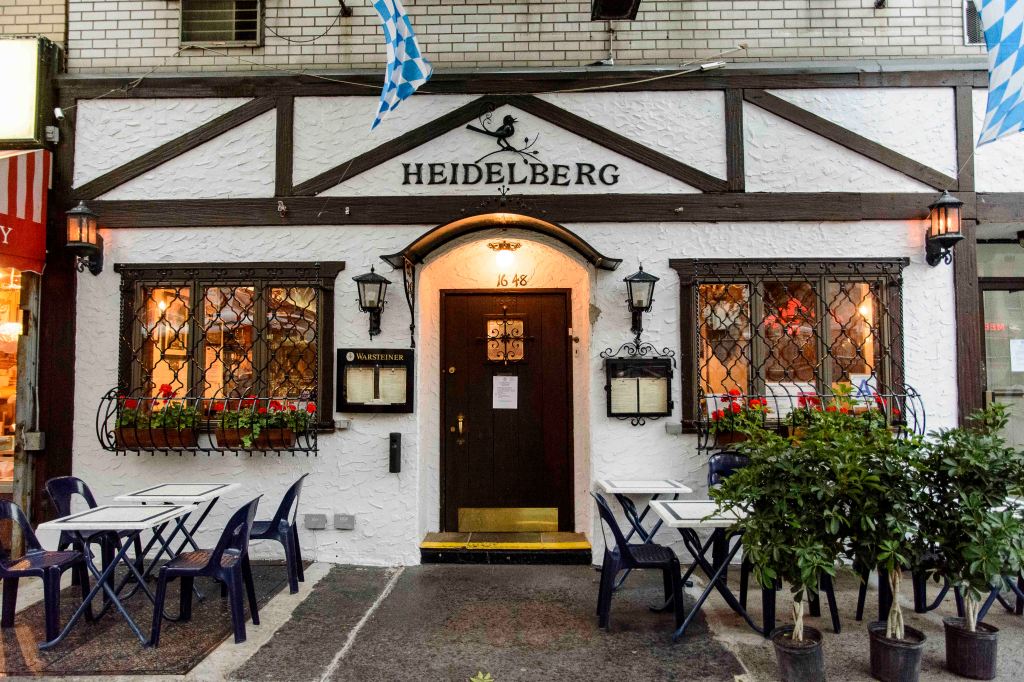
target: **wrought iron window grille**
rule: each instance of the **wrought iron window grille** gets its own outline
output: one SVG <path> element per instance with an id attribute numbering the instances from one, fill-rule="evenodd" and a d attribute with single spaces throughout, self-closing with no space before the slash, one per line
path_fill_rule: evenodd
<path id="1" fill-rule="evenodd" d="M 774 260 L 672 260 L 671 265 L 680 275 L 682 344 L 683 426 L 701 435 L 701 447 L 714 447 L 717 439 L 708 437 L 711 418 L 725 395 L 744 402 L 754 397 L 767 400 L 768 420 L 782 428 L 790 414 L 813 396 L 825 406 L 851 389 L 865 405 L 874 405 L 876 397 L 887 405 L 886 419 L 919 433 L 924 431 L 924 413 L 919 394 L 904 384 L 902 309 L 902 271 L 908 259 L 846 260 Z"/>
<path id="2" fill-rule="evenodd" d="M 326 263 L 143 265 L 115 265 L 122 277 L 119 370 L 118 385 L 102 398 L 97 414 L 97 435 L 103 448 L 118 452 L 239 453 L 267 452 L 316 454 L 318 431 L 333 430 L 333 294 L 335 278 L 345 265 L 339 261 Z"/>

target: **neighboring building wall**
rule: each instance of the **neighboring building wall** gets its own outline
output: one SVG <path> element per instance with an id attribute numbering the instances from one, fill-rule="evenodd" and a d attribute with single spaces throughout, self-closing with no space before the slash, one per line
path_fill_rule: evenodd
<path id="1" fill-rule="evenodd" d="M 42 35 L 63 46 L 65 38 L 65 0 L 0 0 L 0 35 Z"/>
<path id="2" fill-rule="evenodd" d="M 602 349 L 617 347 L 630 336 L 622 279 L 639 261 L 661 279 L 653 311 L 644 318 L 644 339 L 680 352 L 679 281 L 668 265 L 669 258 L 858 258 L 909 257 L 903 287 L 907 383 L 922 391 L 930 429 L 957 423 L 955 316 L 952 267 L 924 264 L 924 225 L 918 221 L 866 221 L 862 222 L 566 224 L 605 255 L 627 259 L 618 273 L 595 271 L 560 246 L 524 233 L 522 255 L 540 266 L 533 285 L 572 287 L 575 331 L 581 339 L 574 362 L 575 479 L 577 524 L 600 552 L 600 538 L 586 493 L 598 478 L 681 478 L 703 494 L 706 462 L 693 436 L 667 434 L 664 422 L 679 420 L 679 382 L 674 383 L 675 415 L 640 428 L 606 417 Z M 204 479 L 239 481 L 242 489 L 221 505 L 207 525 L 208 541 L 232 508 L 261 492 L 270 508 L 291 481 L 308 471 L 302 511 L 356 514 L 356 531 L 300 531 L 305 556 L 322 560 L 374 564 L 416 563 L 423 531 L 437 530 L 439 498 L 437 289 L 452 286 L 489 286 L 474 268 L 491 233 L 479 233 L 434 253 L 420 271 L 418 288 L 416 412 L 406 415 L 351 415 L 352 428 L 321 437 L 318 457 L 120 456 L 99 449 L 91 406 L 116 382 L 120 277 L 109 267 L 99 276 L 79 279 L 77 327 L 80 335 L 75 392 L 75 472 L 87 477 L 102 499 L 161 480 Z M 276 260 L 344 260 L 348 265 L 335 288 L 335 343 L 337 347 L 408 347 L 409 313 L 397 284 L 384 314 L 382 334 L 367 342 L 366 315 L 358 310 L 352 277 L 407 244 L 433 224 L 107 230 L 107 263 Z M 842 191 L 917 192 L 926 207 L 936 191 L 747 104 L 745 110 L 747 187 L 769 192 Z M 886 89 L 773 92 L 940 171 L 955 173 L 952 89 L 890 88 Z M 721 175 L 724 139 L 721 93 L 701 92 L 559 95 L 546 99 L 711 173 Z M 104 198 L 189 198 L 273 194 L 274 120 L 258 118 L 108 193 Z M 76 186 L 237 104 L 226 100 L 100 100 L 78 106 Z M 296 104 L 296 182 L 365 149 L 367 115 L 336 116 L 340 109 L 372 114 L 374 98 L 299 98 Z M 398 195 L 409 190 L 393 172 L 405 159 L 474 160 L 487 139 L 459 128 L 365 173 L 379 176 L 376 186 L 360 186 L 360 175 L 346 181 L 344 195 Z M 618 163 L 622 157 L 516 111 L 524 131 L 541 132 L 536 146 L 543 158 Z M 399 110 L 376 142 L 401 134 L 464 103 L 462 96 L 417 95 L 421 108 Z M 403 433 L 402 474 L 387 474 L 387 434 Z M 436 193 L 494 195 L 494 187 L 439 186 Z M 990 186 L 984 167 L 1001 173 L 1007 161 L 995 158 L 979 169 L 978 186 Z M 101 164 L 87 163 L 100 148 L 108 151 Z M 654 171 L 622 165 L 623 176 Z M 692 121 L 689 127 L 671 127 L 672 120 Z M 1006 154 L 992 144 L 989 154 Z M 384 272 L 396 283 L 402 275 Z"/>
<path id="3" fill-rule="evenodd" d="M 981 56 L 982 46 L 964 46 L 961 0 L 889 0 L 883 9 L 873 10 L 872 0 L 643 0 L 636 22 L 613 22 L 616 64 L 672 64 L 707 57 L 745 41 L 749 50 L 730 56 L 734 60 L 767 60 Z M 70 0 L 69 62 L 71 72 L 145 70 L 160 66 L 169 71 L 287 68 L 380 68 L 384 62 L 384 46 L 378 19 L 370 3 L 353 3 L 354 15 L 333 25 L 340 9 L 336 0 L 266 0 L 265 46 L 258 48 L 211 47 L 215 52 L 192 48 L 177 56 L 180 4 L 177 0 Z M 438 0 L 409 0 L 406 5 L 427 57 L 438 67 L 582 66 L 607 58 L 609 51 L 609 23 L 590 21 L 590 3 L 522 0 L 518 3 Z M 270 29 L 285 37 L 307 43 L 294 45 L 273 34 Z M 325 37 L 308 42 L 325 31 Z"/>

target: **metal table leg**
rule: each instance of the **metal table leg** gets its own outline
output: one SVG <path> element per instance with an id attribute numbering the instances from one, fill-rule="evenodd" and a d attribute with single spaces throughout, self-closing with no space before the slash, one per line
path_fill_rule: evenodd
<path id="1" fill-rule="evenodd" d="M 104 607 L 104 613 L 112 603 L 118 610 L 143 645 L 147 645 L 147 639 L 128 613 L 115 590 L 107 582 L 112 575 L 118 563 L 123 562 L 127 564 L 131 570 L 138 571 L 131 562 L 127 560 L 127 552 L 135 538 L 139 535 L 141 531 L 136 531 L 128 539 L 129 541 L 119 548 L 110 564 L 102 571 L 96 568 L 92 551 L 88 544 L 83 542 L 86 566 L 97 582 L 55 639 L 38 644 L 39 650 L 47 650 L 57 645 L 64 640 L 72 628 L 85 612 L 92 600 L 98 595 L 101 590 L 108 596 L 109 600 Z M 73 531 L 81 542 L 82 536 L 80 531 Z"/>

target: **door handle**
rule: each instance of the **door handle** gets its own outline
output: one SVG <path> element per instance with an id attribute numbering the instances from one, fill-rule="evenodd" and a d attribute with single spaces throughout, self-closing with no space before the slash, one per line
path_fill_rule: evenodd
<path id="1" fill-rule="evenodd" d="M 464 429 L 464 416 L 460 413 L 457 417 L 458 430 L 458 434 L 462 436 Z"/>

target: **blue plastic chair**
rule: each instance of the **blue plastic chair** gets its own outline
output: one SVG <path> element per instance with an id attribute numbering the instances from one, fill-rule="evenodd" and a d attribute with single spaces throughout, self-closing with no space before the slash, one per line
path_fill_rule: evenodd
<path id="1" fill-rule="evenodd" d="M 710 457 L 708 467 L 708 487 L 720 484 L 729 476 L 737 470 L 747 466 L 750 462 L 749 458 L 744 455 L 733 452 L 720 452 Z"/>
<path id="2" fill-rule="evenodd" d="M 8 521 L 0 535 L 0 578 L 3 582 L 3 600 L 0 627 L 9 628 L 14 625 L 19 579 L 33 577 L 42 579 L 44 592 L 45 635 L 47 641 L 55 639 L 60 631 L 60 581 L 64 570 L 73 569 L 78 577 L 84 599 L 90 592 L 88 574 L 83 555 L 77 551 L 47 551 L 42 548 L 22 510 L 14 502 L 0 501 L 0 521 Z M 20 530 L 25 553 L 16 559 L 12 557 L 13 540 L 16 530 Z M 93 620 L 91 605 L 86 611 L 87 620 Z"/>
<path id="3" fill-rule="evenodd" d="M 611 549 L 606 541 L 601 572 L 597 610 L 599 621 L 599 627 L 607 629 L 610 623 L 610 610 L 616 575 L 623 569 L 658 569 L 663 571 L 664 595 L 666 605 L 671 601 L 675 616 L 676 627 L 684 621 L 680 564 L 675 552 L 671 548 L 653 543 L 637 544 L 629 544 L 624 537 L 611 509 L 603 496 L 597 493 L 591 493 L 597 503 L 599 514 L 603 524 L 611 531 L 616 545 Z"/>
<path id="4" fill-rule="evenodd" d="M 235 642 L 240 643 L 246 640 L 243 588 L 247 594 L 252 622 L 259 625 L 258 609 L 248 552 L 248 545 L 259 496 L 236 511 L 229 520 L 215 548 L 182 553 L 161 567 L 158 579 L 150 645 L 157 648 L 159 641 L 168 581 L 180 577 L 180 623 L 191 620 L 193 587 L 195 577 L 209 577 L 221 582 L 228 589 Z"/>
<path id="5" fill-rule="evenodd" d="M 75 495 L 81 496 L 90 509 L 96 507 L 97 503 L 87 484 L 81 479 L 71 476 L 52 478 L 46 482 L 45 487 L 59 517 L 67 516 L 72 513 L 72 501 Z M 110 564 L 120 546 L 120 538 L 133 536 L 134 531 L 95 531 L 81 533 L 82 537 L 87 543 L 100 545 L 102 564 L 104 569 Z M 73 546 L 79 551 L 85 553 L 76 537 L 65 531 L 61 531 L 58 543 L 58 552 Z M 134 545 L 136 564 L 140 569 L 143 558 L 140 537 L 135 533 Z M 73 583 L 77 585 L 77 575 Z"/>
<path id="6" fill-rule="evenodd" d="M 298 593 L 298 582 L 304 582 L 304 574 L 298 536 L 297 514 L 303 481 L 309 474 L 303 474 L 286 492 L 271 521 L 257 521 L 253 523 L 251 540 L 273 540 L 281 543 L 284 547 L 288 576 L 290 594 Z"/>

